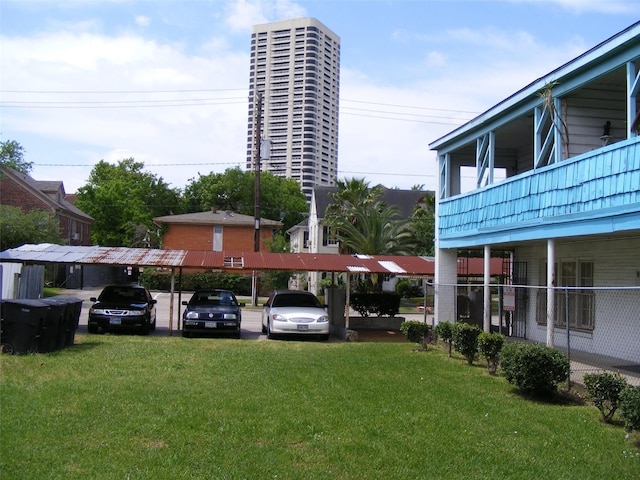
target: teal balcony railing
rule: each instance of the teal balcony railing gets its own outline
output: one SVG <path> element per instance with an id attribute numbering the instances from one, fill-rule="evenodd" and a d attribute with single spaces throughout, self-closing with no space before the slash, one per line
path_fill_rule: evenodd
<path id="1" fill-rule="evenodd" d="M 623 230 L 640 229 L 640 137 L 635 137 L 578 156 L 556 164 L 518 174 L 499 183 L 440 201 L 438 210 L 439 222 L 439 239 L 441 248 L 460 248 L 483 245 L 587 234 L 610 233 Z"/>

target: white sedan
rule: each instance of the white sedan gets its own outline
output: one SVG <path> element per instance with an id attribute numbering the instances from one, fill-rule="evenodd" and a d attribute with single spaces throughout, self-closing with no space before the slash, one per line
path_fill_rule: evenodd
<path id="1" fill-rule="evenodd" d="M 262 308 L 262 332 L 267 334 L 270 339 L 278 335 L 300 334 L 317 336 L 324 340 L 328 340 L 330 331 L 329 319 L 326 307 L 321 304 L 315 295 L 307 291 L 291 290 L 274 290 Z"/>

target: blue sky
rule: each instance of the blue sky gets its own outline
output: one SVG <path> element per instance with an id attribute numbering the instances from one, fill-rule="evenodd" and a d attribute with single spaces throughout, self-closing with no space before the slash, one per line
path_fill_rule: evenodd
<path id="1" fill-rule="evenodd" d="M 386 1 L 196 0 L 21 0 L 0 2 L 0 141 L 17 140 L 26 150 L 26 160 L 33 162 L 32 176 L 39 180 L 63 180 L 68 194 L 85 183 L 93 165 L 101 160 L 113 162 L 132 156 L 173 187 L 184 188 L 196 176 L 236 166 L 244 168 L 247 131 L 249 53 L 251 25 L 302 16 L 315 17 L 341 37 L 341 89 L 339 147 L 339 178 L 364 177 L 369 183 L 402 188 L 420 185 L 436 190 L 436 159 L 428 144 L 540 77 L 640 20 L 637 0 Z"/>

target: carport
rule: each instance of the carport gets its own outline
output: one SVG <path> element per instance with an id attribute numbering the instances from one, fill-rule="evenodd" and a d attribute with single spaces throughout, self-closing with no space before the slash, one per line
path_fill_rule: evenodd
<path id="1" fill-rule="evenodd" d="M 234 273 L 244 272 L 248 274 L 267 270 L 278 271 L 303 272 L 307 271 L 354 274 L 386 274 L 403 275 L 424 278 L 433 276 L 435 268 L 433 257 L 412 256 L 390 256 L 344 255 L 304 253 L 238 252 L 225 252 L 151 249 L 120 247 L 75 246 L 48 244 L 27 244 L 0 252 L 0 261 L 29 264 L 59 264 L 82 265 L 125 266 L 169 269 L 171 274 L 169 334 L 172 335 L 173 328 L 175 285 L 175 273 L 184 269 L 200 269 Z M 469 264 L 469 273 L 483 273 L 483 258 Z M 349 293 L 349 281 L 347 281 L 346 308 L 346 325 L 348 329 Z"/>

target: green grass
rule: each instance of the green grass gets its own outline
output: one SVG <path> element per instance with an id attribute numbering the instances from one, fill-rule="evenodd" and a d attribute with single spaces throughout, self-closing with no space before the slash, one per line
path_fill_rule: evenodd
<path id="1" fill-rule="evenodd" d="M 483 366 L 468 367 L 461 358 L 448 359 L 440 348 L 415 353 L 410 343 L 329 343 L 147 337 L 118 335 L 92 336 L 78 334 L 75 346 L 51 354 L 2 357 L 0 456 L 0 477 L 15 479 L 495 479 L 637 479 L 640 471 L 640 449 L 625 439 L 622 427 L 600 423 L 597 408 L 571 403 L 546 403 L 522 399 L 502 377 L 490 377 Z"/>

